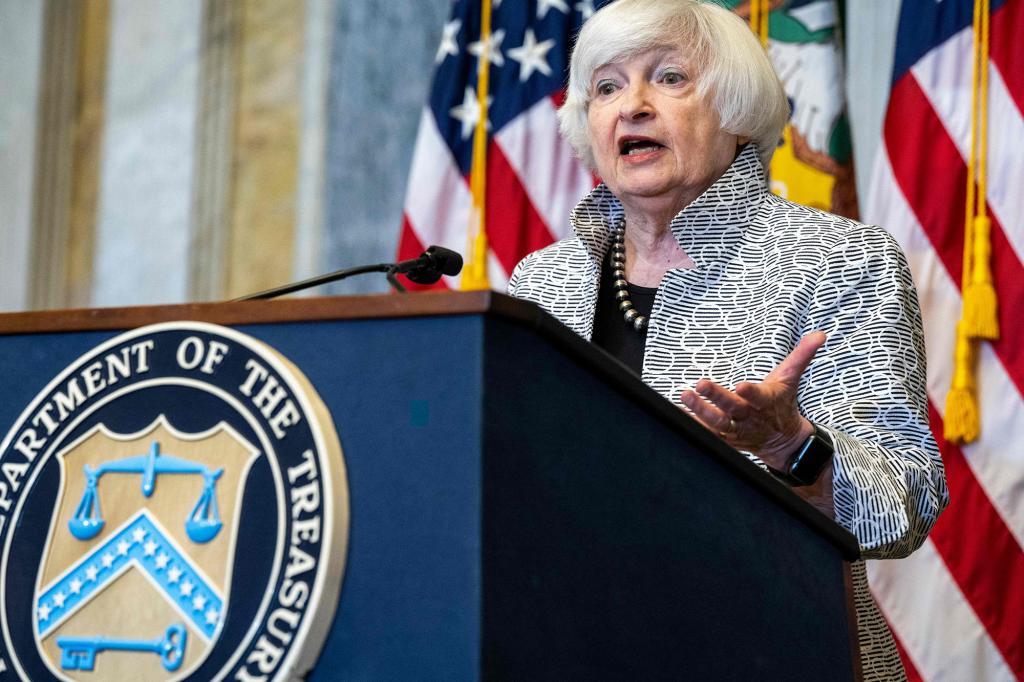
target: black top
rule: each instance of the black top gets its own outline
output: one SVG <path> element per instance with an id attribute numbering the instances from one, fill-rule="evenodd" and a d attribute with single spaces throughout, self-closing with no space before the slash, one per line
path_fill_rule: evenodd
<path id="1" fill-rule="evenodd" d="M 619 303 L 615 298 L 615 291 L 612 287 L 613 280 L 610 251 L 603 264 L 592 338 L 593 342 L 620 360 L 637 374 L 641 376 L 646 338 L 645 332 L 637 332 L 631 324 L 624 321 L 623 312 L 619 310 Z M 653 306 L 657 288 L 644 287 L 628 284 L 629 298 L 638 312 L 649 319 Z"/>

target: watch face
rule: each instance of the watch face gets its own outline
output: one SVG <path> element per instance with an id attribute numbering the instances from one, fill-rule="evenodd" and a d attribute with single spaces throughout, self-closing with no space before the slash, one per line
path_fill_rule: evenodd
<path id="1" fill-rule="evenodd" d="M 816 481 L 834 454 L 834 450 L 827 435 L 823 435 L 817 430 L 808 440 L 804 446 L 790 461 L 787 474 L 799 485 L 810 485 Z"/>

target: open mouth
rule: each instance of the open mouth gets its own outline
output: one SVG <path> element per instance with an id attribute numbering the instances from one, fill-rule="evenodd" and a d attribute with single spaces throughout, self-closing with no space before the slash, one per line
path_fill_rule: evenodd
<path id="1" fill-rule="evenodd" d="M 620 155 L 627 156 L 639 155 L 649 153 L 655 151 L 665 146 L 649 139 L 633 138 L 631 139 L 625 139 L 620 142 Z"/>

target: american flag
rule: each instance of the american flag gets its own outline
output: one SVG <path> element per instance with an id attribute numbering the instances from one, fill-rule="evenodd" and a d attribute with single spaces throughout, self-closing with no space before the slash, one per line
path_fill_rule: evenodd
<path id="1" fill-rule="evenodd" d="M 484 219 L 489 245 L 487 272 L 491 288 L 504 292 L 511 271 L 522 257 L 568 235 L 568 219 L 574 204 L 595 185 L 593 177 L 558 134 L 555 113 L 563 98 L 572 41 L 584 21 L 605 3 L 600 0 L 492 0 L 488 125 L 486 209 Z M 435 57 L 435 73 L 429 101 L 422 113 L 408 184 L 398 258 L 417 257 L 426 245 L 437 244 L 469 255 L 471 194 L 468 186 L 472 162 L 473 131 L 480 118 L 476 87 L 481 51 L 481 0 L 456 0 Z M 459 278 L 445 278 L 441 284 L 457 289 Z"/>
<path id="2" fill-rule="evenodd" d="M 922 304 L 928 353 L 928 388 L 932 426 L 943 453 L 951 501 L 923 548 L 900 562 L 876 562 L 868 567 L 872 589 L 900 644 L 911 680 L 1007 680 L 1024 678 L 1024 357 L 1024 319 L 1019 308 L 1024 298 L 1024 67 L 1024 0 L 992 0 L 988 97 L 988 208 L 992 223 L 992 271 L 999 303 L 1000 341 L 978 345 L 976 375 L 981 437 L 970 445 L 958 446 L 942 440 L 945 400 L 952 379 L 956 321 L 960 318 L 967 178 L 971 133 L 973 0 L 904 0 L 897 39 L 892 84 L 882 143 L 864 211 L 865 220 L 888 227 L 908 254 Z"/>

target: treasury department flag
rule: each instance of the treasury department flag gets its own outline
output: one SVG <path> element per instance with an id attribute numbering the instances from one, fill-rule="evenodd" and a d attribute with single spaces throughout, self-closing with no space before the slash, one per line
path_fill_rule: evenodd
<path id="1" fill-rule="evenodd" d="M 921 299 L 928 352 L 928 387 L 932 425 L 943 455 L 952 500 L 923 547 L 907 560 L 871 563 L 869 573 L 873 590 L 900 643 L 911 680 L 1007 680 L 1024 678 L 1024 403 L 1024 317 L 1019 313 L 1024 294 L 1024 133 L 1024 0 L 991 0 L 988 32 L 978 37 L 987 47 L 987 68 L 973 69 L 975 0 L 904 0 L 896 44 L 892 86 L 881 146 L 865 208 L 865 221 L 885 226 L 899 239 L 909 259 Z M 956 359 L 957 329 L 963 298 L 965 240 L 968 258 L 989 262 L 998 308 L 999 340 L 970 342 L 970 356 Z M 955 445 L 942 438 L 950 423 L 946 400 L 957 362 L 970 372 L 962 376 L 976 399 L 978 436 L 972 443 Z M 985 201 L 990 234 L 964 238 L 971 195 Z M 988 95 L 974 107 L 972 93 L 982 84 Z M 971 154 L 972 137 L 981 134 L 979 153 Z M 974 156 L 977 183 L 967 183 Z M 991 248 L 991 257 L 978 249 L 979 243 Z M 968 282 L 976 273 L 968 268 Z"/>
<path id="2" fill-rule="evenodd" d="M 765 44 L 793 112 L 771 163 L 771 187 L 775 194 L 798 203 L 854 218 L 858 217 L 856 184 L 854 180 L 850 128 L 846 115 L 846 98 L 843 93 L 843 55 L 837 35 L 840 14 L 836 0 L 728 0 L 725 4 L 748 21 Z"/>
<path id="3" fill-rule="evenodd" d="M 760 35 L 783 85 L 792 110 L 791 118 L 773 158 L 770 170 L 772 191 L 792 201 L 856 219 L 859 213 L 852 160 L 851 137 L 845 111 L 843 56 L 837 37 L 839 14 L 836 0 L 726 0 L 725 4 L 751 23 L 753 30 Z"/>
<path id="4" fill-rule="evenodd" d="M 593 177 L 558 134 L 555 113 L 562 100 L 572 40 L 582 24 L 603 2 L 596 0 L 456 0 L 435 57 L 435 72 L 429 102 L 422 113 L 408 184 L 398 258 L 417 257 L 426 245 L 438 244 L 466 254 L 467 267 L 461 276 L 464 280 L 475 265 L 486 265 L 486 285 L 503 292 L 511 271 L 523 256 L 569 234 L 569 215 L 576 202 L 595 185 Z M 486 254 L 475 253 L 477 222 L 471 223 L 474 202 L 470 182 L 474 158 L 474 134 L 486 108 L 486 160 L 476 155 L 484 179 L 482 223 L 486 238 Z M 480 63 L 485 51 L 490 64 L 483 103 L 480 96 Z M 490 8 L 488 40 L 481 40 L 484 11 Z M 459 278 L 446 278 L 441 285 L 459 288 Z"/>

